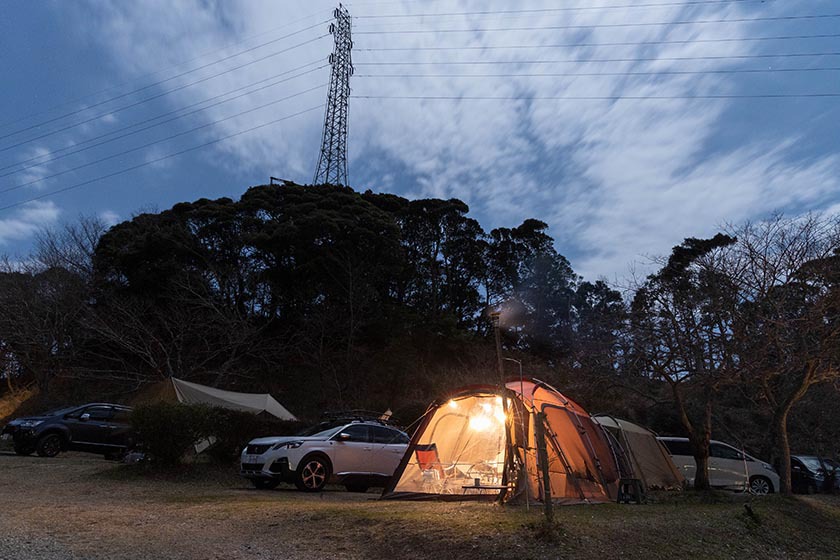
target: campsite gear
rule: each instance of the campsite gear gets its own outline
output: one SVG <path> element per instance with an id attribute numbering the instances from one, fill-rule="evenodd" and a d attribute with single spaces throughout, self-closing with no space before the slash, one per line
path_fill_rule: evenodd
<path id="1" fill-rule="evenodd" d="M 201 404 L 242 411 L 257 414 L 266 412 L 282 420 L 297 421 L 296 417 L 292 414 L 269 394 L 261 394 L 243 393 L 221 390 L 174 378 L 171 379 L 176 395 L 179 402 L 189 404 Z"/>
<path id="2" fill-rule="evenodd" d="M 581 407 L 544 382 L 534 379 L 518 380 L 507 383 L 506 389 L 490 386 L 471 386 L 455 392 L 448 400 L 434 402 L 426 412 L 397 471 L 383 494 L 384 499 L 492 499 L 500 496 L 506 500 L 522 498 L 541 500 L 546 494 L 557 503 L 606 502 L 617 498 L 619 474 L 617 465 L 605 433 Z M 537 414 L 544 415 L 545 453 L 538 457 Z M 464 494 L 464 487 L 486 486 L 495 491 Z M 506 398 L 508 405 L 507 415 L 503 403 Z M 548 481 L 543 492 L 543 479 Z M 480 484 L 473 484 L 478 477 Z"/>
<path id="3" fill-rule="evenodd" d="M 630 472 L 622 472 L 625 478 L 639 479 L 642 484 L 642 490 L 657 489 L 671 489 L 682 488 L 686 481 L 672 460 L 668 451 L 662 443 L 656 439 L 656 435 L 643 427 L 622 419 L 607 415 L 593 415 L 593 420 L 602 426 L 617 442 L 620 446 L 619 451 L 623 452 Z"/>
<path id="4" fill-rule="evenodd" d="M 643 484 L 641 480 L 636 478 L 622 478 L 619 483 L 619 492 L 617 501 L 620 503 L 631 503 L 641 504 L 644 500 L 645 493 L 643 488 Z"/>

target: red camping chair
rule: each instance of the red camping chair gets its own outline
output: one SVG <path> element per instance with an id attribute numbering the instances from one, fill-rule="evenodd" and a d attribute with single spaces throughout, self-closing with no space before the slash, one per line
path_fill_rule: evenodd
<path id="1" fill-rule="evenodd" d="M 429 444 L 418 444 L 415 449 L 415 453 L 418 465 L 421 471 L 425 472 L 434 472 L 438 480 L 444 478 L 444 470 L 441 464 L 437 448 L 435 443 Z"/>

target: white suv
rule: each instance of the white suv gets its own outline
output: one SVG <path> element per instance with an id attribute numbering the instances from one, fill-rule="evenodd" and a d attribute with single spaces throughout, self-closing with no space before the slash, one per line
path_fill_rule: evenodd
<path id="1" fill-rule="evenodd" d="M 775 492 L 779 487 L 780 479 L 772 466 L 749 455 L 723 442 L 712 440 L 710 444 L 709 470 L 710 484 L 715 487 L 719 487 L 731 490 L 742 491 L 748 490 L 754 494 L 762 495 Z M 693 482 L 696 471 L 696 465 L 688 438 L 658 437 L 669 451 L 675 464 L 681 471 L 689 484 Z"/>
<path id="2" fill-rule="evenodd" d="M 343 484 L 349 491 L 364 492 L 371 486 L 384 486 L 397 468 L 407 449 L 409 438 L 405 433 L 381 422 L 365 420 L 338 420 L 317 425 L 298 436 L 261 438 L 251 441 L 241 454 L 241 476 L 249 479 L 257 489 L 275 488 L 282 482 L 294 483 L 301 490 L 312 492 L 321 491 L 328 482 Z"/>

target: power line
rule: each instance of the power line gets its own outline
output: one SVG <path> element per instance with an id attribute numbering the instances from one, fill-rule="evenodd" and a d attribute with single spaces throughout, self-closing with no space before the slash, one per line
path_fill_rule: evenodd
<path id="1" fill-rule="evenodd" d="M 5 147 L 0 149 L 0 153 L 53 135 L 62 132 L 116 113 L 148 102 L 195 85 L 205 82 L 220 76 L 279 55 L 316 41 L 326 36 L 326 34 L 321 36 L 275 52 L 217 73 L 183 85 L 179 86 L 140 100 L 94 116 L 75 123 Z M 1 139 L 17 134 L 17 132 L 0 136 Z M 40 125 L 34 125 L 20 131 L 19 132 L 30 129 Z"/>
<path id="2" fill-rule="evenodd" d="M 355 48 L 356 51 L 365 52 L 408 51 L 441 51 L 466 50 L 526 49 L 537 48 L 541 49 L 556 48 L 596 47 L 613 46 L 644 46 L 678 44 L 709 43 L 765 41 L 774 40 L 796 40 L 809 39 L 840 38 L 840 32 L 835 34 L 791 35 L 755 37 L 723 38 L 645 41 L 639 42 L 612 42 L 574 43 L 539 45 L 461 46 L 406 47 Z"/>
<path id="3" fill-rule="evenodd" d="M 597 6 L 550 8 L 504 10 L 490 10 L 459 12 L 429 13 L 394 14 L 384 14 L 355 16 L 355 19 L 384 19 L 418 17 L 439 17 L 485 15 L 503 15 L 549 13 L 619 9 L 625 9 L 685 6 L 755 3 L 764 3 L 769 0 L 695 0 L 684 2 L 670 2 L 639 4 L 609 5 Z"/>
<path id="4" fill-rule="evenodd" d="M 265 123 L 218 138 L 214 140 L 157 158 L 111 173 L 65 187 L 8 205 L 0 207 L 0 211 L 6 210 L 16 207 L 38 200 L 85 186 L 93 183 L 124 174 L 131 171 L 157 163 L 221 142 L 228 139 L 272 125 L 309 112 L 324 108 L 324 103 Z"/>
<path id="5" fill-rule="evenodd" d="M 358 77 L 373 78 L 480 78 L 525 77 L 586 77 L 609 76 L 638 76 L 661 75 L 692 75 L 715 74 L 764 73 L 777 73 L 832 71 L 840 71 L 840 67 L 821 67 L 817 68 L 775 68 L 753 69 L 731 69 L 709 70 L 679 71 L 680 70 L 604 72 L 541 73 L 467 74 L 359 74 Z"/>
<path id="6" fill-rule="evenodd" d="M 250 42 L 254 39 L 292 26 L 308 19 L 325 11 L 323 9 L 288 23 L 284 25 L 263 31 L 239 41 L 221 47 L 206 51 L 189 59 L 179 62 L 158 70 L 142 74 L 119 84 L 80 96 L 36 112 L 25 115 L 12 120 L 0 123 L 0 128 L 43 114 L 50 112 L 56 109 L 118 89 L 147 77 L 151 77 L 162 73 L 168 70 L 180 67 L 205 57 L 210 54 L 223 51 L 235 46 Z M 255 47 L 257 48 L 271 43 L 264 43 Z"/>
<path id="7" fill-rule="evenodd" d="M 609 101 L 628 100 L 676 100 L 683 99 L 687 100 L 722 99 L 777 99 L 800 98 L 840 98 L 840 92 L 827 92 L 823 93 L 764 94 L 711 94 L 707 95 L 629 96 L 625 95 L 603 96 L 402 96 L 380 95 L 352 95 L 351 98 L 362 99 L 422 100 L 447 100 L 464 101 L 487 100 L 573 100 L 577 101 L 592 100 L 605 100 Z"/>
<path id="8" fill-rule="evenodd" d="M 616 28 L 655 26 L 670 25 L 687 25 L 725 23 L 743 23 L 748 22 L 771 21 L 814 20 L 820 19 L 839 18 L 840 14 L 823 14 L 819 15 L 777 16 L 750 17 L 725 19 L 688 20 L 657 22 L 618 23 L 545 26 L 494 28 L 446 29 L 402 30 L 356 31 L 360 35 L 420 34 L 425 33 L 447 33 L 513 31 L 556 30 L 579 29 Z"/>
<path id="9" fill-rule="evenodd" d="M 62 148 L 33 157 L 4 167 L 0 167 L 0 172 L 36 160 L 41 160 L 36 163 L 24 166 L 16 170 L 0 174 L 0 177 L 5 177 L 61 159 L 156 127 L 240 98 L 317 71 L 326 67 L 326 64 L 287 78 L 275 81 L 257 88 L 223 100 L 170 118 L 142 128 L 137 129 L 115 137 L 44 160 L 40 159 L 106 137 L 111 136 L 118 132 L 128 130 L 140 125 L 154 121 L 169 115 L 179 113 L 184 110 L 253 86 L 260 83 L 312 66 L 313 62 L 254 83 L 203 100 L 167 113 L 146 119 L 107 133 L 92 137 L 68 147 Z"/>
<path id="10" fill-rule="evenodd" d="M 840 51 L 834 52 L 754 54 L 750 55 L 718 55 L 675 57 L 646 57 L 624 58 L 559 59 L 551 60 L 504 60 L 482 61 L 413 61 L 391 62 L 363 62 L 355 63 L 356 66 L 412 66 L 427 65 L 431 66 L 438 65 L 484 65 L 507 64 L 545 64 L 568 63 L 596 63 L 621 62 L 670 61 L 724 60 L 739 59 L 793 58 L 817 56 L 840 56 Z"/>
<path id="11" fill-rule="evenodd" d="M 2 189 L 0 189 L 0 194 L 2 194 L 16 190 L 60 176 L 128 154 L 180 137 L 243 115 L 275 105 L 279 103 L 325 87 L 326 83 L 270 102 L 196 127 L 126 150 L 68 169 L 30 181 Z"/>
<path id="12" fill-rule="evenodd" d="M 252 51 L 267 45 L 293 36 L 323 24 L 324 22 L 317 24 L 279 38 L 264 44 L 228 56 L 186 71 L 165 79 L 149 84 L 145 86 L 93 104 L 29 126 L 1 136 L 0 140 L 6 138 L 80 113 L 90 109 L 166 83 L 197 71 Z M 325 34 L 274 53 L 251 61 L 191 83 L 168 91 L 168 93 L 208 80 L 277 55 L 311 43 L 328 36 Z M 134 106 L 134 104 L 126 106 L 115 111 Z M 88 122 L 100 117 L 95 117 L 82 122 Z M 157 98 L 165 94 L 161 94 L 146 100 Z"/>

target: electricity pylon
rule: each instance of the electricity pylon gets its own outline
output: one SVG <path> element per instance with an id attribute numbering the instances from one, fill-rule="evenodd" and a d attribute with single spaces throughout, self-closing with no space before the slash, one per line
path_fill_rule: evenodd
<path id="1" fill-rule="evenodd" d="M 351 37 L 351 18 L 347 9 L 340 4 L 334 12 L 335 22 L 330 25 L 330 32 L 334 37 L 334 50 L 329 59 L 332 68 L 325 115 L 321 147 L 318 164 L 313 183 L 318 184 L 327 183 L 337 185 L 348 185 L 347 157 L 348 105 L 350 93 L 350 78 L 354 71 L 352 63 L 351 52 L 353 44 Z"/>

